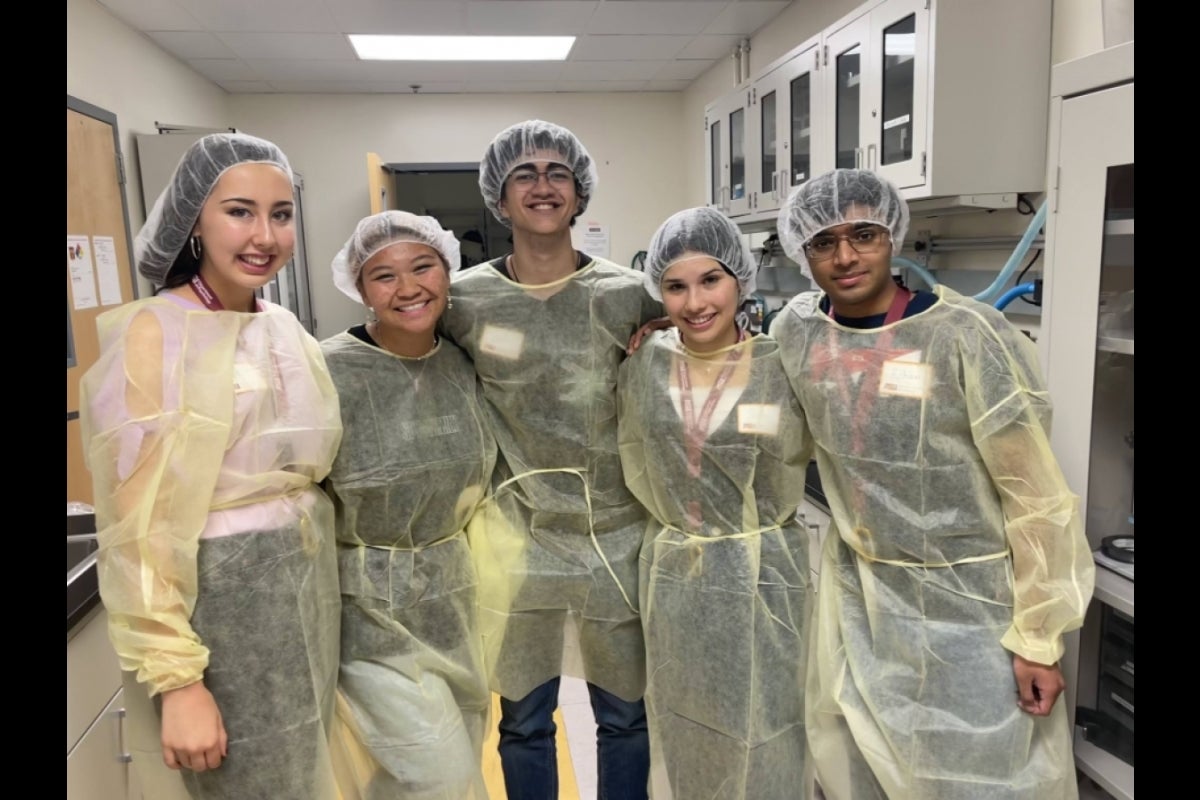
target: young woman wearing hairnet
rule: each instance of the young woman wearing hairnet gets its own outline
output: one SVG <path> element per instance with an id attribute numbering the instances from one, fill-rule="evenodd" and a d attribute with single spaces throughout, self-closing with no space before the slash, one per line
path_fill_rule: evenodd
<path id="1" fill-rule="evenodd" d="M 370 321 L 325 340 L 321 345 L 340 399 L 344 436 L 327 483 L 335 504 L 342 598 L 342 638 L 339 686 L 339 748 L 334 755 L 344 799 L 464 800 L 487 797 L 480 768 L 490 703 L 477 622 L 476 578 L 464 530 L 485 491 L 495 462 L 496 445 L 484 417 L 474 369 L 462 350 L 435 335 L 435 326 L 450 302 L 450 272 L 460 267 L 459 242 L 433 218 L 392 210 L 364 218 L 333 261 L 333 282 L 344 293 L 367 307 Z"/>
<path id="2" fill-rule="evenodd" d="M 647 645 L 647 708 L 651 740 L 651 795 L 656 799 L 790 800 L 807 795 L 803 690 L 807 631 L 811 607 L 808 537 L 796 518 L 812 448 L 802 413 L 788 386 L 777 343 L 764 336 L 749 336 L 737 322 L 739 304 L 755 287 L 755 263 L 735 224 L 719 212 L 703 206 L 674 214 L 654 234 L 646 258 L 646 283 L 653 296 L 661 296 L 673 328 L 649 335 L 620 371 L 619 409 L 620 451 L 627 485 L 655 518 L 641 551 L 641 610 Z"/>
<path id="3" fill-rule="evenodd" d="M 327 733 L 333 714 L 337 673 L 340 606 L 331 503 L 316 484 L 327 475 L 342 434 L 337 398 L 318 345 L 288 310 L 254 297 L 291 259 L 295 240 L 293 184 L 288 160 L 274 144 L 247 135 L 223 133 L 201 138 L 187 151 L 133 243 L 139 272 L 159 288 L 156 296 L 126 304 L 98 318 L 101 356 L 82 382 L 85 451 L 95 484 L 100 592 L 109 617 L 109 633 L 124 671 L 130 749 L 147 798 L 335 798 Z"/>
<path id="4" fill-rule="evenodd" d="M 1051 408 L 1033 344 L 995 309 L 943 287 L 914 296 L 890 277 L 890 256 L 899 251 L 908 225 L 908 208 L 896 188 L 872 172 L 842 169 L 814 178 L 795 191 L 779 214 L 778 231 L 784 247 L 823 291 L 794 297 L 772 326 L 791 384 L 808 418 L 833 519 L 822 557 L 806 697 L 809 740 L 818 780 L 829 800 L 887 797 L 896 800 L 958 800 L 1077 797 L 1067 710 L 1057 699 L 1065 684 L 1057 663 L 1063 652 L 1062 635 L 1080 625 L 1093 588 L 1094 568 L 1076 504 L 1047 441 Z"/>
<path id="5" fill-rule="evenodd" d="M 570 130 L 535 119 L 515 125 L 495 136 L 480 165 L 480 188 L 491 211 L 513 231 L 513 253 L 458 274 L 453 282 L 454 306 L 443 318 L 444 329 L 472 358 L 482 382 L 487 411 L 500 453 L 492 494 L 468 527 L 479 570 L 480 622 L 491 688 L 501 695 L 500 753 L 509 800 L 543 800 L 557 793 L 553 713 L 561 674 L 586 677 L 598 726 L 598 774 L 600 795 L 633 800 L 646 794 L 648 752 L 644 704 L 644 648 L 637 606 L 637 558 L 647 514 L 625 487 L 617 450 L 616 379 L 629 337 L 641 323 L 660 314 L 635 271 L 574 250 L 569 230 L 594 193 L 597 177 L 594 161 Z"/>

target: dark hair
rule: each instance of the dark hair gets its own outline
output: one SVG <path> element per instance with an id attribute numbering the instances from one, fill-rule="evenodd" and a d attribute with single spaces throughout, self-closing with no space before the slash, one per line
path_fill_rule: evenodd
<path id="1" fill-rule="evenodd" d="M 155 290 L 155 294 L 165 290 L 175 288 L 186 284 L 199 272 L 201 260 L 192 255 L 189 238 L 188 242 L 181 250 L 174 260 L 165 277 L 162 285 Z"/>

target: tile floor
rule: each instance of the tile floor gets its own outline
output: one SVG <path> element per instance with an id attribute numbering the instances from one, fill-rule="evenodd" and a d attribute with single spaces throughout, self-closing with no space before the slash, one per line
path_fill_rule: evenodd
<path id="1" fill-rule="evenodd" d="M 596 740 L 596 728 L 586 683 L 581 679 L 564 676 L 560 684 L 559 702 L 577 785 L 579 799 L 586 800 L 597 797 Z"/>

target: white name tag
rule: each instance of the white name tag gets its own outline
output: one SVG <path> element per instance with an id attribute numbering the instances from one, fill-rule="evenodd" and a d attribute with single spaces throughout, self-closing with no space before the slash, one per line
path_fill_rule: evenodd
<path id="1" fill-rule="evenodd" d="M 252 365 L 243 363 L 235 363 L 233 373 L 235 388 L 235 392 L 257 391 L 266 389 L 267 384 L 259 370 Z"/>
<path id="2" fill-rule="evenodd" d="M 523 348 L 524 332 L 492 325 L 486 325 L 480 338 L 480 352 L 508 360 L 516 360 L 520 358 Z"/>
<path id="3" fill-rule="evenodd" d="M 919 350 L 894 360 L 886 361 L 881 369 L 879 395 L 924 399 L 928 398 L 932 379 L 932 368 L 930 364 L 917 363 L 911 356 L 919 357 Z"/>
<path id="4" fill-rule="evenodd" d="M 779 405 L 771 404 L 738 404 L 738 433 L 773 436 L 778 434 L 779 430 L 781 409 Z"/>

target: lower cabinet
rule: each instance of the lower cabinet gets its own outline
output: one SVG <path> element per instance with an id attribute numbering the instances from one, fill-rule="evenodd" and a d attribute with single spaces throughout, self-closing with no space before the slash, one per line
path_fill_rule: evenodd
<path id="1" fill-rule="evenodd" d="M 143 796 L 125 747 L 124 698 L 118 662 L 107 637 L 107 617 L 102 610 L 69 631 L 67 645 L 67 800 L 142 800 Z"/>
<path id="2" fill-rule="evenodd" d="M 123 736 L 123 690 L 118 690 L 104 710 L 67 756 L 67 800 L 141 800 L 142 796 L 129 762 L 131 757 L 124 751 Z"/>

